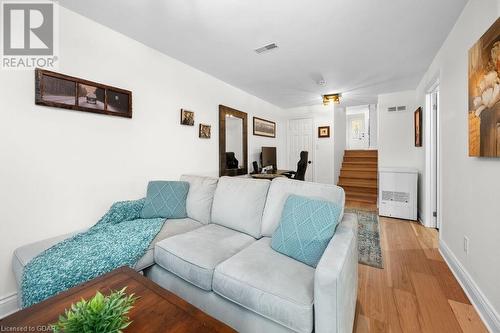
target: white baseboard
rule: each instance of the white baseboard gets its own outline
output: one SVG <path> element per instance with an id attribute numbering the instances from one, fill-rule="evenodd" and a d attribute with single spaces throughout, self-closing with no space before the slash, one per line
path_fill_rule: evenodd
<path id="1" fill-rule="evenodd" d="M 439 248 L 440 252 L 456 278 L 464 290 L 490 332 L 495 333 L 500 333 L 500 317 L 489 301 L 463 266 L 458 260 L 446 244 L 441 239 L 439 242 Z"/>
<path id="2" fill-rule="evenodd" d="M 18 309 L 17 293 L 12 294 L 0 299 L 0 319 L 1 319 L 18 310 L 19 308 Z"/>

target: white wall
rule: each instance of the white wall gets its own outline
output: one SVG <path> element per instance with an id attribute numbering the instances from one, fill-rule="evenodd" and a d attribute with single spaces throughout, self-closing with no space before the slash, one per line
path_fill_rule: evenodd
<path id="1" fill-rule="evenodd" d="M 261 146 L 278 146 L 279 163 L 285 163 L 286 123 L 282 121 L 282 110 L 257 98 L 68 10 L 60 8 L 60 72 L 75 76 L 124 88 L 133 91 L 133 119 L 128 119 L 38 106 L 34 106 L 34 73 L 30 71 L 2 72 L 0 76 L 0 98 L 1 102 L 0 141 L 0 233 L 3 237 L 0 243 L 0 300 L 16 291 L 11 264 L 13 250 L 22 245 L 92 225 L 117 200 L 138 198 L 145 195 L 147 181 L 155 179 L 177 179 L 183 173 L 218 175 L 218 105 L 223 104 L 248 113 L 249 162 L 256 158 Z M 276 121 L 278 130 L 276 139 L 252 136 L 252 115 Z M 195 111 L 195 126 L 191 127 L 179 125 L 179 114 L 181 107 Z M 200 122 L 212 125 L 212 139 L 198 139 L 198 126 Z"/>
<path id="2" fill-rule="evenodd" d="M 320 104 L 317 105 L 287 109 L 285 112 L 289 119 L 295 119 L 308 118 L 313 120 L 313 136 L 314 154 L 312 159 L 313 163 L 312 166 L 314 169 L 314 181 L 320 183 L 335 184 L 334 148 L 333 144 L 336 137 L 334 130 L 334 115 L 333 106 L 324 106 Z M 330 138 L 318 138 L 318 126 L 330 126 Z M 288 168 L 295 169 L 295 165 L 289 165 Z"/>
<path id="3" fill-rule="evenodd" d="M 369 147 L 374 149 L 378 147 L 378 120 L 377 109 L 376 105 L 372 104 L 371 104 L 367 107 L 369 107 L 369 111 L 370 133 L 370 143 Z"/>
<path id="4" fill-rule="evenodd" d="M 448 259 L 462 269 L 461 281 L 476 298 L 476 303 L 493 332 L 500 332 L 500 289 L 498 285 L 500 278 L 500 222 L 498 194 L 500 187 L 500 159 L 492 158 L 476 158 L 468 157 L 468 125 L 467 121 L 468 93 L 468 50 L 473 45 L 498 17 L 500 10 L 499 0 L 470 0 L 418 87 L 419 101 L 423 104 L 426 90 L 437 76 L 440 82 L 441 163 L 443 172 L 439 175 L 442 192 L 441 200 L 442 207 L 439 213 L 442 223 L 440 234 L 441 247 L 444 253 L 450 253 Z M 465 253 L 463 249 L 464 236 L 469 237 L 469 254 Z"/>
<path id="5" fill-rule="evenodd" d="M 405 91 L 378 95 L 378 163 L 379 167 L 401 167 L 417 169 L 419 172 L 419 212 L 421 212 L 423 183 L 422 175 L 424 170 L 425 158 L 425 152 L 423 147 L 415 147 L 414 136 L 414 111 L 421 105 L 417 101 L 416 90 Z M 405 105 L 408 111 L 392 112 L 387 111 L 388 107 Z"/>
<path id="6" fill-rule="evenodd" d="M 334 136 L 334 183 L 337 184 L 339 179 L 340 172 L 346 147 L 346 112 L 345 108 L 337 105 L 334 105 L 334 131 L 333 129 Z"/>

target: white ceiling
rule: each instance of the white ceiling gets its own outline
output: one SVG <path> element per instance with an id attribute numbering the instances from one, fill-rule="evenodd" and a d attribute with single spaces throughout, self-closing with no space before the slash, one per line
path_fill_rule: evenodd
<path id="1" fill-rule="evenodd" d="M 283 108 L 317 104 L 321 94 L 339 92 L 343 94 L 343 105 L 353 105 L 375 103 L 377 94 L 415 88 L 468 0 L 140 0 L 60 0 L 60 4 L 226 82 Z M 274 41 L 280 48 L 259 56 L 252 50 Z M 322 87 L 315 83 L 322 78 L 328 83 Z"/>

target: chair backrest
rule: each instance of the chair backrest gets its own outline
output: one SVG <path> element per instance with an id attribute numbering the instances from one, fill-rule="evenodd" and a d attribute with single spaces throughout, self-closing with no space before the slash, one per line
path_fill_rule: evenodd
<path id="1" fill-rule="evenodd" d="M 300 154 L 300 159 L 298 163 L 297 164 L 297 170 L 294 179 L 304 181 L 305 179 L 305 174 L 307 169 L 308 161 L 308 152 L 306 151 L 301 151 Z"/>
<path id="2" fill-rule="evenodd" d="M 235 158 L 235 153 L 233 152 L 226 152 L 226 168 L 229 169 L 234 169 L 238 168 L 239 161 Z"/>

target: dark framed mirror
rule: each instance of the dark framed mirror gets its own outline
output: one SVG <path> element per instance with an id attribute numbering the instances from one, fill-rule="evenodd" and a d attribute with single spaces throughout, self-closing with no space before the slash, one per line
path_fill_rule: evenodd
<path id="1" fill-rule="evenodd" d="M 248 169 L 247 126 L 247 113 L 222 105 L 219 105 L 219 176 L 233 176 L 244 175 L 248 173 Z"/>

